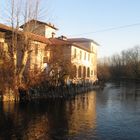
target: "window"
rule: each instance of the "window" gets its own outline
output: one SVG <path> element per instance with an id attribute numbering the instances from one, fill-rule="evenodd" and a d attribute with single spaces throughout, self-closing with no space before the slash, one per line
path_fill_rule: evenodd
<path id="1" fill-rule="evenodd" d="M 77 68 L 74 64 L 73 70 L 73 74 L 74 78 L 77 77 Z"/>
<path id="2" fill-rule="evenodd" d="M 43 63 L 48 63 L 50 60 L 50 51 L 46 51 L 45 54 L 45 55 L 43 59 Z"/>
<path id="3" fill-rule="evenodd" d="M 82 51 L 80 51 L 80 61 L 82 58 Z"/>
<path id="4" fill-rule="evenodd" d="M 79 66 L 78 71 L 78 77 L 81 78 L 82 73 L 82 69 L 81 66 Z"/>
<path id="5" fill-rule="evenodd" d="M 86 67 L 84 65 L 83 70 L 83 76 L 85 79 L 86 75 Z"/>
<path id="6" fill-rule="evenodd" d="M 90 77 L 90 68 L 88 66 L 87 71 L 87 77 Z"/>
<path id="7" fill-rule="evenodd" d="M 38 55 L 38 44 L 35 44 L 35 55 Z"/>
<path id="8" fill-rule="evenodd" d="M 91 70 L 91 75 L 93 75 L 93 70 Z"/>
<path id="9" fill-rule="evenodd" d="M 2 56 L 3 55 L 3 51 L 4 43 L 0 42 L 0 55 Z"/>
<path id="10" fill-rule="evenodd" d="M 94 70 L 94 75 L 97 75 L 97 70 Z"/>
<path id="11" fill-rule="evenodd" d="M 94 50 L 94 47 L 92 45 L 91 47 L 91 52 L 95 51 Z"/>
<path id="12" fill-rule="evenodd" d="M 86 51 L 84 55 L 84 60 L 86 60 Z"/>
<path id="13" fill-rule="evenodd" d="M 88 54 L 88 61 L 90 61 L 90 54 Z"/>
<path id="14" fill-rule="evenodd" d="M 48 63 L 48 57 L 43 57 L 43 63 Z"/>
<path id="15" fill-rule="evenodd" d="M 74 58 L 76 58 L 76 49 L 74 49 Z"/>

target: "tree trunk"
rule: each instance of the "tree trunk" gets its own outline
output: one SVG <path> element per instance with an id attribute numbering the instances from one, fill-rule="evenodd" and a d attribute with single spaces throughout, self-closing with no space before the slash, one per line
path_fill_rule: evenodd
<path id="1" fill-rule="evenodd" d="M 22 89 L 24 84 L 23 78 L 23 74 L 25 70 L 26 65 L 28 58 L 28 51 L 25 51 L 22 58 L 21 67 L 17 75 L 18 79 L 18 83 L 19 87 L 22 86 Z"/>

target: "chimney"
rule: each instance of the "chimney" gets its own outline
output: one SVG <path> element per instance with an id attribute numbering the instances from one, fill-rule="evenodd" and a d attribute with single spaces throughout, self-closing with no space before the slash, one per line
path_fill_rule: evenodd
<path id="1" fill-rule="evenodd" d="M 67 40 L 67 37 L 62 35 L 63 36 L 58 37 L 58 38 L 63 40 Z"/>
<path id="2" fill-rule="evenodd" d="M 55 36 L 55 33 L 53 31 L 52 33 L 52 38 L 56 37 Z"/>

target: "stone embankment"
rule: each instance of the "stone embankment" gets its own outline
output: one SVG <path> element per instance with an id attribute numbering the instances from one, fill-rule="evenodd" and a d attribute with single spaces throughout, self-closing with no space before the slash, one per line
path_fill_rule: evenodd
<path id="1" fill-rule="evenodd" d="M 29 100 L 40 99 L 57 98 L 68 98 L 76 96 L 78 94 L 84 93 L 95 89 L 99 89 L 101 87 L 97 84 L 85 83 L 87 84 L 76 84 L 78 85 L 74 84 L 61 86 L 47 86 L 45 85 L 33 87 L 31 88 L 27 91 L 21 90 L 20 93 L 20 99 L 23 100 Z"/>
<path id="2" fill-rule="evenodd" d="M 0 91 L 0 100 L 3 101 L 19 101 L 20 100 L 25 101 L 27 100 L 28 101 L 39 99 L 54 99 L 59 98 L 63 99 L 68 98 L 72 98 L 77 95 L 80 94 L 88 92 L 92 90 L 104 88 L 102 87 L 104 86 L 98 83 L 86 83 L 78 84 L 62 85 L 56 86 L 48 85 L 47 83 L 43 83 L 43 84 L 32 87 L 27 90 L 20 89 L 19 92 L 18 100 L 15 99 L 15 94 L 10 91 L 8 91 L 3 94 Z"/>

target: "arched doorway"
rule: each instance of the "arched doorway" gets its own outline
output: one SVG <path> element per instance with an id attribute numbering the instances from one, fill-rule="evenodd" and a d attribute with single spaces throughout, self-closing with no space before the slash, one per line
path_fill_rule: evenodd
<path id="1" fill-rule="evenodd" d="M 83 76 L 85 79 L 86 75 L 86 67 L 84 65 L 83 70 Z"/>
<path id="2" fill-rule="evenodd" d="M 87 71 L 87 77 L 90 77 L 90 68 L 88 66 Z"/>
<path id="3" fill-rule="evenodd" d="M 79 66 L 78 71 L 78 77 L 81 78 L 82 73 L 82 69 L 81 66 Z"/>
<path id="4" fill-rule="evenodd" d="M 73 67 L 73 77 L 76 78 L 77 76 L 77 68 L 75 64 Z"/>

